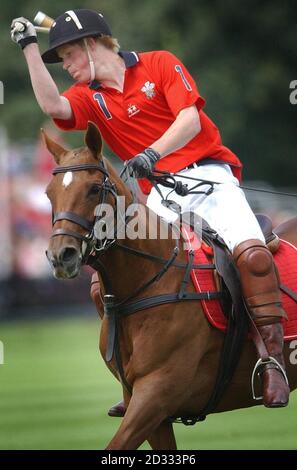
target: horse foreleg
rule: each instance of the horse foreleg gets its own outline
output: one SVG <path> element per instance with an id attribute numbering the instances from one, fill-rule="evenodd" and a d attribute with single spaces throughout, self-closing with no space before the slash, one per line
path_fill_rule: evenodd
<path id="1" fill-rule="evenodd" d="M 158 429 L 166 418 L 164 407 L 157 401 L 158 394 L 151 386 L 150 390 L 146 389 L 138 390 L 133 389 L 133 393 L 126 412 L 121 424 L 117 432 L 106 448 L 108 450 L 131 450 L 136 449 L 146 440 L 153 438 L 153 432 Z M 166 439 L 165 426 L 162 430 L 162 439 L 160 433 L 159 435 L 160 443 L 162 441 L 163 448 L 172 445 L 172 437 L 168 429 L 167 431 L 167 435 L 170 439 L 167 444 Z"/>
<path id="2" fill-rule="evenodd" d="M 165 421 L 159 425 L 159 426 L 152 434 L 147 440 L 153 450 L 176 450 L 177 448 L 172 423 L 167 422 Z"/>

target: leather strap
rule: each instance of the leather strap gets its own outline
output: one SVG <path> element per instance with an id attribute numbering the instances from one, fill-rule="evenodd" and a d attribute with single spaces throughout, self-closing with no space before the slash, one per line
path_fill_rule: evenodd
<path id="1" fill-rule="evenodd" d="M 106 361 L 109 362 L 111 361 L 113 356 L 116 336 L 116 313 L 112 308 L 114 304 L 114 296 L 112 295 L 105 295 L 104 298 L 104 312 L 108 319 L 108 332 L 106 352 Z"/>
<path id="2" fill-rule="evenodd" d="M 105 175 L 106 176 L 108 176 L 108 173 L 106 169 L 103 165 L 97 164 L 79 164 L 77 165 L 71 165 L 63 167 L 64 166 L 59 166 L 53 169 L 52 174 L 54 175 L 62 173 L 62 174 L 67 172 L 69 171 L 73 172 L 74 171 L 95 170 L 99 171 Z"/>
<path id="3" fill-rule="evenodd" d="M 163 264 L 167 263 L 168 260 L 164 258 L 146 253 L 142 251 L 132 248 L 131 248 L 120 243 L 117 243 L 115 246 L 116 249 L 121 249 L 130 253 L 133 255 L 142 257 L 143 258 L 158 262 L 159 263 Z M 215 269 L 215 264 L 192 264 L 192 269 Z M 179 262 L 175 260 L 171 265 L 180 268 L 185 268 L 188 266 L 188 262 Z"/>
<path id="4" fill-rule="evenodd" d="M 117 315 L 124 316 L 128 316 L 138 311 L 143 310 L 168 303 L 170 303 L 189 300 L 189 301 L 198 300 L 211 300 L 218 299 L 222 297 L 222 292 L 210 292 L 195 293 L 191 293 L 187 292 L 183 295 L 182 299 L 179 298 L 179 293 L 174 293 L 164 294 L 147 298 L 140 299 L 130 303 L 126 303 L 122 305 L 114 304 L 110 306 L 108 304 L 106 307 L 106 312 L 109 316 L 113 310 L 116 311 Z"/>
<path id="5" fill-rule="evenodd" d="M 194 258 L 195 254 L 193 250 L 190 250 L 189 253 L 189 260 L 188 265 L 186 269 L 185 274 L 183 279 L 178 297 L 180 298 L 178 299 L 183 299 L 183 298 L 186 294 L 186 290 L 189 283 L 191 271 L 192 271 Z"/>
<path id="6" fill-rule="evenodd" d="M 257 351 L 259 358 L 260 358 L 265 361 L 266 360 L 268 360 L 269 356 L 269 354 L 266 347 L 263 339 L 259 332 L 259 331 L 251 315 L 250 315 L 248 307 L 246 307 L 246 311 L 250 321 L 250 330 L 251 336 Z"/>
<path id="7" fill-rule="evenodd" d="M 280 284 L 280 287 L 279 285 L 281 291 L 282 291 L 292 298 L 296 303 L 297 301 L 297 293 L 293 291 L 289 288 L 286 286 L 282 284 Z"/>
<path id="8" fill-rule="evenodd" d="M 93 228 L 94 222 L 95 221 L 90 221 L 82 217 L 75 213 L 66 211 L 64 212 L 59 212 L 54 214 L 53 217 L 53 222 L 52 220 L 53 225 L 58 221 L 63 220 L 67 220 L 81 226 L 82 227 L 89 231 Z"/>
<path id="9" fill-rule="evenodd" d="M 69 236 L 88 242 L 89 240 L 88 238 L 78 233 L 73 231 L 60 228 L 61 229 L 58 229 L 54 230 L 51 236 L 52 237 L 64 235 Z"/>

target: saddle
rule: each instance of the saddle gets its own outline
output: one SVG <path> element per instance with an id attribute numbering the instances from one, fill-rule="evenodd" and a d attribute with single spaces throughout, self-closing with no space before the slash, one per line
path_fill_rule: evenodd
<path id="1" fill-rule="evenodd" d="M 212 271 L 192 270 L 191 277 L 196 290 L 199 292 L 216 290 L 222 294 L 220 299 L 209 301 L 202 301 L 202 305 L 206 316 L 211 324 L 222 331 L 226 331 L 226 324 L 230 314 L 234 307 L 234 303 L 240 306 L 240 284 L 238 274 L 229 251 L 222 238 L 203 221 L 202 224 L 202 240 L 201 249 L 195 251 L 195 256 L 194 260 L 195 264 L 210 262 L 214 264 L 215 269 Z M 282 292 L 282 300 L 284 308 L 288 316 L 288 321 L 283 320 L 285 340 L 288 340 L 297 337 L 297 311 L 296 307 L 297 299 L 296 287 L 297 267 L 297 249 L 290 244 L 281 239 L 273 232 L 271 219 L 267 215 L 261 214 L 256 214 L 256 216 L 265 238 L 266 244 L 272 253 L 279 272 L 281 281 L 280 288 Z M 229 267 L 234 264 L 234 269 Z M 231 288 L 234 284 L 237 288 Z"/>
<path id="2" fill-rule="evenodd" d="M 227 268 L 228 264 L 233 262 L 228 249 L 223 239 L 214 231 L 210 228 L 206 221 L 202 221 L 202 240 L 210 247 L 211 251 L 208 250 L 209 254 L 213 254 L 215 267 L 214 275 L 218 291 L 222 291 L 224 294 L 221 301 L 224 313 L 227 317 L 232 304 L 232 297 L 234 299 L 230 290 L 227 286 L 233 283 L 237 283 L 235 277 L 238 278 L 237 268 L 231 270 Z M 279 248 L 280 244 L 280 239 L 273 231 L 272 221 L 266 214 L 255 214 L 265 239 L 266 245 L 272 254 L 275 254 Z M 224 256 L 222 250 L 219 254 L 218 252 L 222 247 L 224 250 Z M 208 251 L 204 246 L 204 251 Z"/>
<path id="3" fill-rule="evenodd" d="M 208 258 L 213 258 L 215 267 L 214 276 L 217 290 L 223 294 L 220 300 L 224 314 L 228 317 L 228 313 L 232 307 L 232 303 L 239 306 L 240 287 L 240 283 L 238 273 L 230 253 L 224 241 L 208 224 L 204 219 L 199 219 L 199 228 L 194 222 L 194 214 L 190 213 L 183 214 L 183 219 L 195 233 L 199 232 L 201 234 L 202 242 L 201 248 Z M 263 233 L 266 244 L 272 254 L 276 253 L 280 244 L 280 238 L 273 232 L 272 221 L 266 214 L 256 214 L 256 217 Z M 187 234 L 187 238 L 190 239 L 186 226 L 183 226 L 183 232 Z M 237 288 L 235 292 L 234 285 Z"/>
<path id="4" fill-rule="evenodd" d="M 264 214 L 256 214 L 256 217 L 263 233 L 267 247 L 268 247 L 272 254 L 276 253 L 278 249 L 280 244 L 280 239 L 273 231 L 272 223 L 271 218 Z"/>

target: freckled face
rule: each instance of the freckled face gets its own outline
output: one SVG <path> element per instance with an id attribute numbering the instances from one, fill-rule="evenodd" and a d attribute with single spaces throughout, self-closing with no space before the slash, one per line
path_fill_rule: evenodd
<path id="1" fill-rule="evenodd" d="M 71 44 L 63 46 L 57 48 L 58 55 L 63 61 L 63 67 L 71 76 L 76 82 L 88 82 L 90 79 L 90 68 L 87 54 L 85 50 L 78 44 Z"/>

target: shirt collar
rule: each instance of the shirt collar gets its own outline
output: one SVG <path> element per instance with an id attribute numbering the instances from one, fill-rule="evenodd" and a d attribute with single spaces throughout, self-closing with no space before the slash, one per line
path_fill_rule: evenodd
<path id="1" fill-rule="evenodd" d="M 133 51 L 120 51 L 118 54 L 123 58 L 126 68 L 128 68 L 132 67 L 138 63 L 139 61 L 139 57 L 137 53 Z M 89 84 L 89 88 L 93 90 L 99 89 L 101 85 L 98 80 L 94 80 Z"/>
<path id="2" fill-rule="evenodd" d="M 139 62 L 139 57 L 137 53 L 133 51 L 120 51 L 119 54 L 123 59 L 125 63 L 126 68 L 129 68 L 135 65 Z"/>

